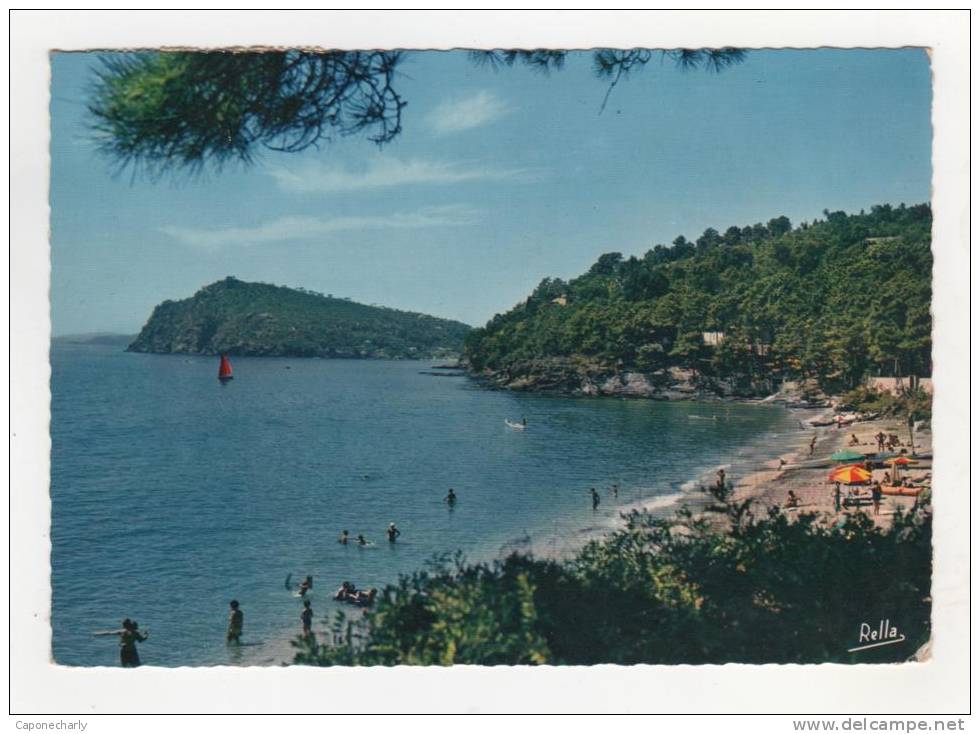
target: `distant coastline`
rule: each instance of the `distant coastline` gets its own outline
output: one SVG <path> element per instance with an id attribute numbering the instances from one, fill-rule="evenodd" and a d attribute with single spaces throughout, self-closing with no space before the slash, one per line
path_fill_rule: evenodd
<path id="1" fill-rule="evenodd" d="M 136 339 L 137 334 L 127 334 L 111 332 L 90 332 L 86 333 L 61 335 L 52 337 L 52 342 L 62 344 L 91 345 L 116 346 L 127 347 Z"/>

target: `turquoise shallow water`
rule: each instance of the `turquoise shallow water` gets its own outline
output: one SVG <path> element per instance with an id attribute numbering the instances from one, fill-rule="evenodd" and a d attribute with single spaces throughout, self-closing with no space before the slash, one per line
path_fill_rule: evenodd
<path id="1" fill-rule="evenodd" d="M 315 576 L 313 603 L 318 619 L 340 608 L 328 597 L 345 578 L 362 587 L 380 585 L 419 568 L 436 554 L 462 550 L 471 560 L 492 558 L 513 547 L 563 547 L 617 521 L 620 511 L 639 500 L 675 496 L 719 464 L 746 471 L 795 438 L 796 419 L 780 407 L 564 398 L 483 390 L 465 378 L 424 375 L 430 363 L 236 358 L 234 381 L 222 387 L 216 379 L 217 358 L 128 354 L 117 348 L 55 344 L 52 350 L 52 619 L 54 660 L 69 665 L 117 665 L 118 651 L 113 639 L 91 636 L 129 615 L 152 633 L 140 650 L 145 665 L 274 664 L 289 654 L 288 638 L 299 630 L 300 601 L 283 588 L 286 574 Z M 245 615 L 245 648 L 229 651 L 223 640 L 229 599 L 240 599 Z M 367 548 L 341 546 L 335 541 L 343 528 L 377 543 Z M 395 545 L 385 542 L 383 532 L 393 520 L 404 533 Z M 510 431 L 503 421 L 525 416 L 530 423 L 526 433 Z M 602 505 L 592 512 L 588 487 L 602 489 Z M 451 512 L 442 499 L 453 486 L 460 500 Z M 622 487 L 617 499 L 606 490 L 613 481 Z"/>

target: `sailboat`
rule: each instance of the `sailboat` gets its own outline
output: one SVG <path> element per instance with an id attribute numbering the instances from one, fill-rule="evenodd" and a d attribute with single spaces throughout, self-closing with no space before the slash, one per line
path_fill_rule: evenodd
<path id="1" fill-rule="evenodd" d="M 218 379 L 223 383 L 233 379 L 231 363 L 226 355 L 222 353 L 220 356 L 220 362 L 218 374 Z"/>

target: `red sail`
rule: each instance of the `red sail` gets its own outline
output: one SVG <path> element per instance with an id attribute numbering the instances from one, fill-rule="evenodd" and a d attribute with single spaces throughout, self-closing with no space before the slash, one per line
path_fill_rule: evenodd
<path id="1" fill-rule="evenodd" d="M 222 380 L 232 379 L 232 367 L 226 355 L 222 354 L 220 356 L 220 363 L 218 377 Z"/>

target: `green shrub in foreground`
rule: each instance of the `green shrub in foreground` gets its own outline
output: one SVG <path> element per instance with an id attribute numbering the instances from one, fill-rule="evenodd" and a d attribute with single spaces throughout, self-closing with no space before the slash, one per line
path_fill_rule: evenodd
<path id="1" fill-rule="evenodd" d="M 908 659 L 930 637 L 931 514 L 927 505 L 896 517 L 893 526 L 880 530 L 863 514 L 849 516 L 831 527 L 806 514 L 792 521 L 775 509 L 757 517 L 750 503 L 737 503 L 722 489 L 703 517 L 681 512 L 671 521 L 636 512 L 627 517 L 625 529 L 587 545 L 574 559 L 562 563 L 516 554 L 490 564 L 465 564 L 459 557 L 408 577 L 385 589 L 373 610 L 354 622 L 338 614 L 331 639 L 316 645 L 298 639 L 295 663 L 318 665 L 595 664 L 894 662 Z M 904 642 L 851 654 L 862 622 L 876 628 L 885 618 L 907 638 Z"/>

